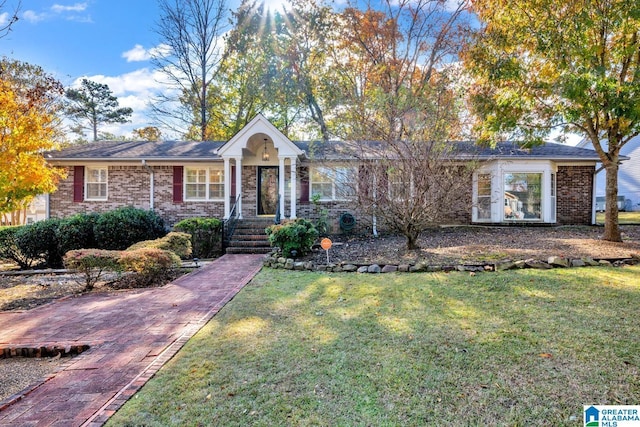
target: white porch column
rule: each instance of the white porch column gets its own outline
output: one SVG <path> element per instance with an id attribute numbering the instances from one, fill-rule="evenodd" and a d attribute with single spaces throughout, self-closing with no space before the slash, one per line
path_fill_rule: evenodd
<path id="1" fill-rule="evenodd" d="M 296 210 L 297 188 L 297 178 L 296 161 L 296 157 L 290 157 L 291 165 L 291 176 L 290 180 L 291 186 L 291 192 L 290 196 L 291 200 L 290 205 L 290 219 L 296 219 Z"/>
<path id="2" fill-rule="evenodd" d="M 237 199 L 237 214 L 239 219 L 242 219 L 242 157 L 235 157 L 236 171 L 236 191 L 238 196 Z"/>
<path id="3" fill-rule="evenodd" d="M 230 172 L 230 159 L 225 157 L 224 160 L 224 220 L 229 219 L 230 211 L 230 204 L 231 182 L 232 178 Z"/>
<path id="4" fill-rule="evenodd" d="M 280 200 L 279 206 L 281 219 L 282 217 L 283 219 L 285 212 L 285 157 L 279 156 L 279 173 L 278 177 L 279 185 L 279 192 L 278 192 Z"/>

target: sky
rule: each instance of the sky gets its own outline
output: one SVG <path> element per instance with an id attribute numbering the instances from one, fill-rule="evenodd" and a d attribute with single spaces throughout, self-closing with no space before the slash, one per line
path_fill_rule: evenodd
<path id="1" fill-rule="evenodd" d="M 0 28 L 17 4 L 21 3 L 18 15 L 19 20 L 12 26 L 9 34 L 0 39 L 0 55 L 39 66 L 59 80 L 66 88 L 75 85 L 83 78 L 107 85 L 118 99 L 121 107 L 133 108 L 132 124 L 103 126 L 98 129 L 120 136 L 131 136 L 132 129 L 154 125 L 148 114 L 148 102 L 156 92 L 162 90 L 161 76 L 149 62 L 149 52 L 159 45 L 159 37 L 153 32 L 159 17 L 158 0 L 6 0 L 4 6 L 0 11 Z"/>

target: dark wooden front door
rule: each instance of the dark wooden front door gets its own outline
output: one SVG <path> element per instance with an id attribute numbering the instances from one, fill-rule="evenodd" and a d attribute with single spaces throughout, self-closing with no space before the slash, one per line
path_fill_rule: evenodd
<path id="1" fill-rule="evenodd" d="M 278 167 L 268 166 L 269 167 L 258 166 L 258 190 L 257 195 L 258 215 L 275 215 L 278 201 Z"/>

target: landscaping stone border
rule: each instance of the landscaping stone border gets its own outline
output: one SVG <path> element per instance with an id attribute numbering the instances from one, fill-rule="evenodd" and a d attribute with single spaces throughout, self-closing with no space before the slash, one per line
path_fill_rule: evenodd
<path id="1" fill-rule="evenodd" d="M 318 264 L 311 261 L 297 261 L 291 258 L 285 258 L 276 253 L 266 255 L 263 261 L 263 265 L 270 268 L 303 271 L 340 272 L 354 272 L 364 274 L 373 274 L 397 272 L 407 273 L 420 272 L 442 272 L 457 271 L 473 273 L 477 272 L 500 271 L 529 268 L 536 269 L 571 268 L 594 266 L 611 266 L 618 267 L 626 265 L 634 265 L 640 263 L 640 258 L 635 257 L 623 258 L 600 259 L 586 258 L 569 258 L 553 256 L 545 260 L 531 259 L 519 260 L 507 260 L 494 263 L 463 264 L 451 265 L 432 265 L 422 262 L 415 264 L 388 264 L 366 263 L 346 262 L 323 264 Z"/>

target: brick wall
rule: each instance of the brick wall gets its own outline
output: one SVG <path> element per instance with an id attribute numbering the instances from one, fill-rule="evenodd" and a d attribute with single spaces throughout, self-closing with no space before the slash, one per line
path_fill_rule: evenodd
<path id="1" fill-rule="evenodd" d="M 131 206 L 146 210 L 150 209 L 150 173 L 141 166 L 110 166 L 108 170 L 108 199 L 104 201 L 73 202 L 73 193 L 74 167 L 68 167 L 68 177 L 59 183 L 58 190 L 50 195 L 50 213 L 52 217 L 62 218 L 78 213 L 96 212 L 100 213 L 112 210 L 124 206 Z M 196 202 L 184 201 L 180 203 L 173 203 L 173 166 L 153 166 L 154 176 L 154 208 L 164 220 L 169 228 L 182 219 L 199 216 L 222 218 L 224 213 L 224 202 Z"/>
<path id="2" fill-rule="evenodd" d="M 559 166 L 557 173 L 557 224 L 587 225 L 591 224 L 593 175 L 594 171 L 593 166 Z"/>

